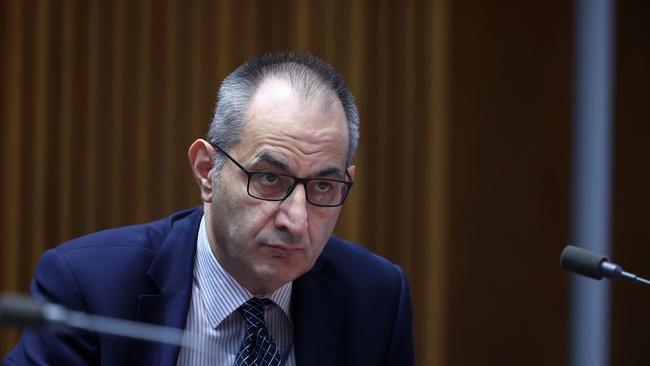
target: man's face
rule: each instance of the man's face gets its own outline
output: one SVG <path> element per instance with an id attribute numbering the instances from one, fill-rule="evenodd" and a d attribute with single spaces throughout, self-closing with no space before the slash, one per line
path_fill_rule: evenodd
<path id="1" fill-rule="evenodd" d="M 319 207 L 307 203 L 303 184 L 298 184 L 285 201 L 264 201 L 247 195 L 247 175 L 234 164 L 226 159 L 219 177 L 212 184 L 212 200 L 206 208 L 211 246 L 221 265 L 243 285 L 256 294 L 270 293 L 285 283 L 295 279 L 310 269 L 321 252 L 334 227 L 341 207 Z M 264 171 L 294 175 L 298 177 L 318 177 L 345 180 L 345 163 L 348 146 L 348 135 L 345 114 L 339 102 L 324 107 L 319 101 L 305 101 L 298 98 L 287 82 L 270 78 L 261 85 L 250 105 L 242 139 L 228 153 L 250 171 Z"/>

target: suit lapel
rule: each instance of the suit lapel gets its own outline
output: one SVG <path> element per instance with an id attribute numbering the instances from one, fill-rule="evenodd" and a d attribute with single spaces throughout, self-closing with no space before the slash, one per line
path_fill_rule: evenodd
<path id="1" fill-rule="evenodd" d="M 186 217 L 171 222 L 171 229 L 167 234 L 160 250 L 152 262 L 148 274 L 159 292 L 152 294 L 142 294 L 139 299 L 136 320 L 183 329 L 185 324 L 191 296 L 193 276 L 193 267 L 196 250 L 196 241 L 202 210 L 197 210 Z M 131 358 L 131 363 L 135 365 L 175 365 L 178 357 L 179 347 L 170 345 L 150 343 L 143 345 L 138 343 L 132 347 Z"/>
<path id="2" fill-rule="evenodd" d="M 292 316 L 295 327 L 294 341 L 297 364 L 315 366 L 336 365 L 339 347 L 339 335 L 341 326 L 343 298 L 341 282 L 330 273 L 326 254 L 323 253 L 313 268 L 294 282 L 294 288 L 292 294 Z"/>

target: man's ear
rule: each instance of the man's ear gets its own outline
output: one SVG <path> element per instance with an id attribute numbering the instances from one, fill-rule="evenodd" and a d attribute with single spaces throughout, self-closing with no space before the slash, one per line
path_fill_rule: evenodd
<path id="1" fill-rule="evenodd" d="M 356 166 L 354 165 L 352 165 L 348 167 L 347 172 L 349 175 L 352 181 L 354 181 L 355 176 Z"/>
<path id="2" fill-rule="evenodd" d="M 188 151 L 188 157 L 194 177 L 199 187 L 202 201 L 206 203 L 211 202 L 212 196 L 212 180 L 210 176 L 210 172 L 212 168 L 212 157 L 214 156 L 215 152 L 214 148 L 206 141 L 202 139 L 197 139 L 190 147 Z"/>

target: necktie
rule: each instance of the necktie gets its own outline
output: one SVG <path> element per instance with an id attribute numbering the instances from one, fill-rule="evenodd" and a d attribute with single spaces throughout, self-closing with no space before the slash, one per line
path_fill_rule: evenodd
<path id="1" fill-rule="evenodd" d="M 280 366 L 280 358 L 275 344 L 268 332 L 265 326 L 264 319 L 264 307 L 272 302 L 268 299 L 252 298 L 237 309 L 244 318 L 246 323 L 245 328 L 245 334 L 235 361 L 235 366 Z"/>

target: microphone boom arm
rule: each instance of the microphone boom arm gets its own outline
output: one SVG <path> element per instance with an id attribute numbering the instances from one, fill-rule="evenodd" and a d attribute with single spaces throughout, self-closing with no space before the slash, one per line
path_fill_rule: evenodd
<path id="1" fill-rule="evenodd" d="M 14 294 L 1 294 L 0 299 L 0 325 L 9 324 L 34 328 L 39 328 L 50 325 L 60 327 L 107 334 L 133 339 L 169 344 L 192 349 L 198 352 L 200 347 L 196 343 L 201 337 L 177 328 L 153 324 L 88 314 L 83 312 L 70 310 L 56 304 L 36 301 L 27 296 Z"/>

